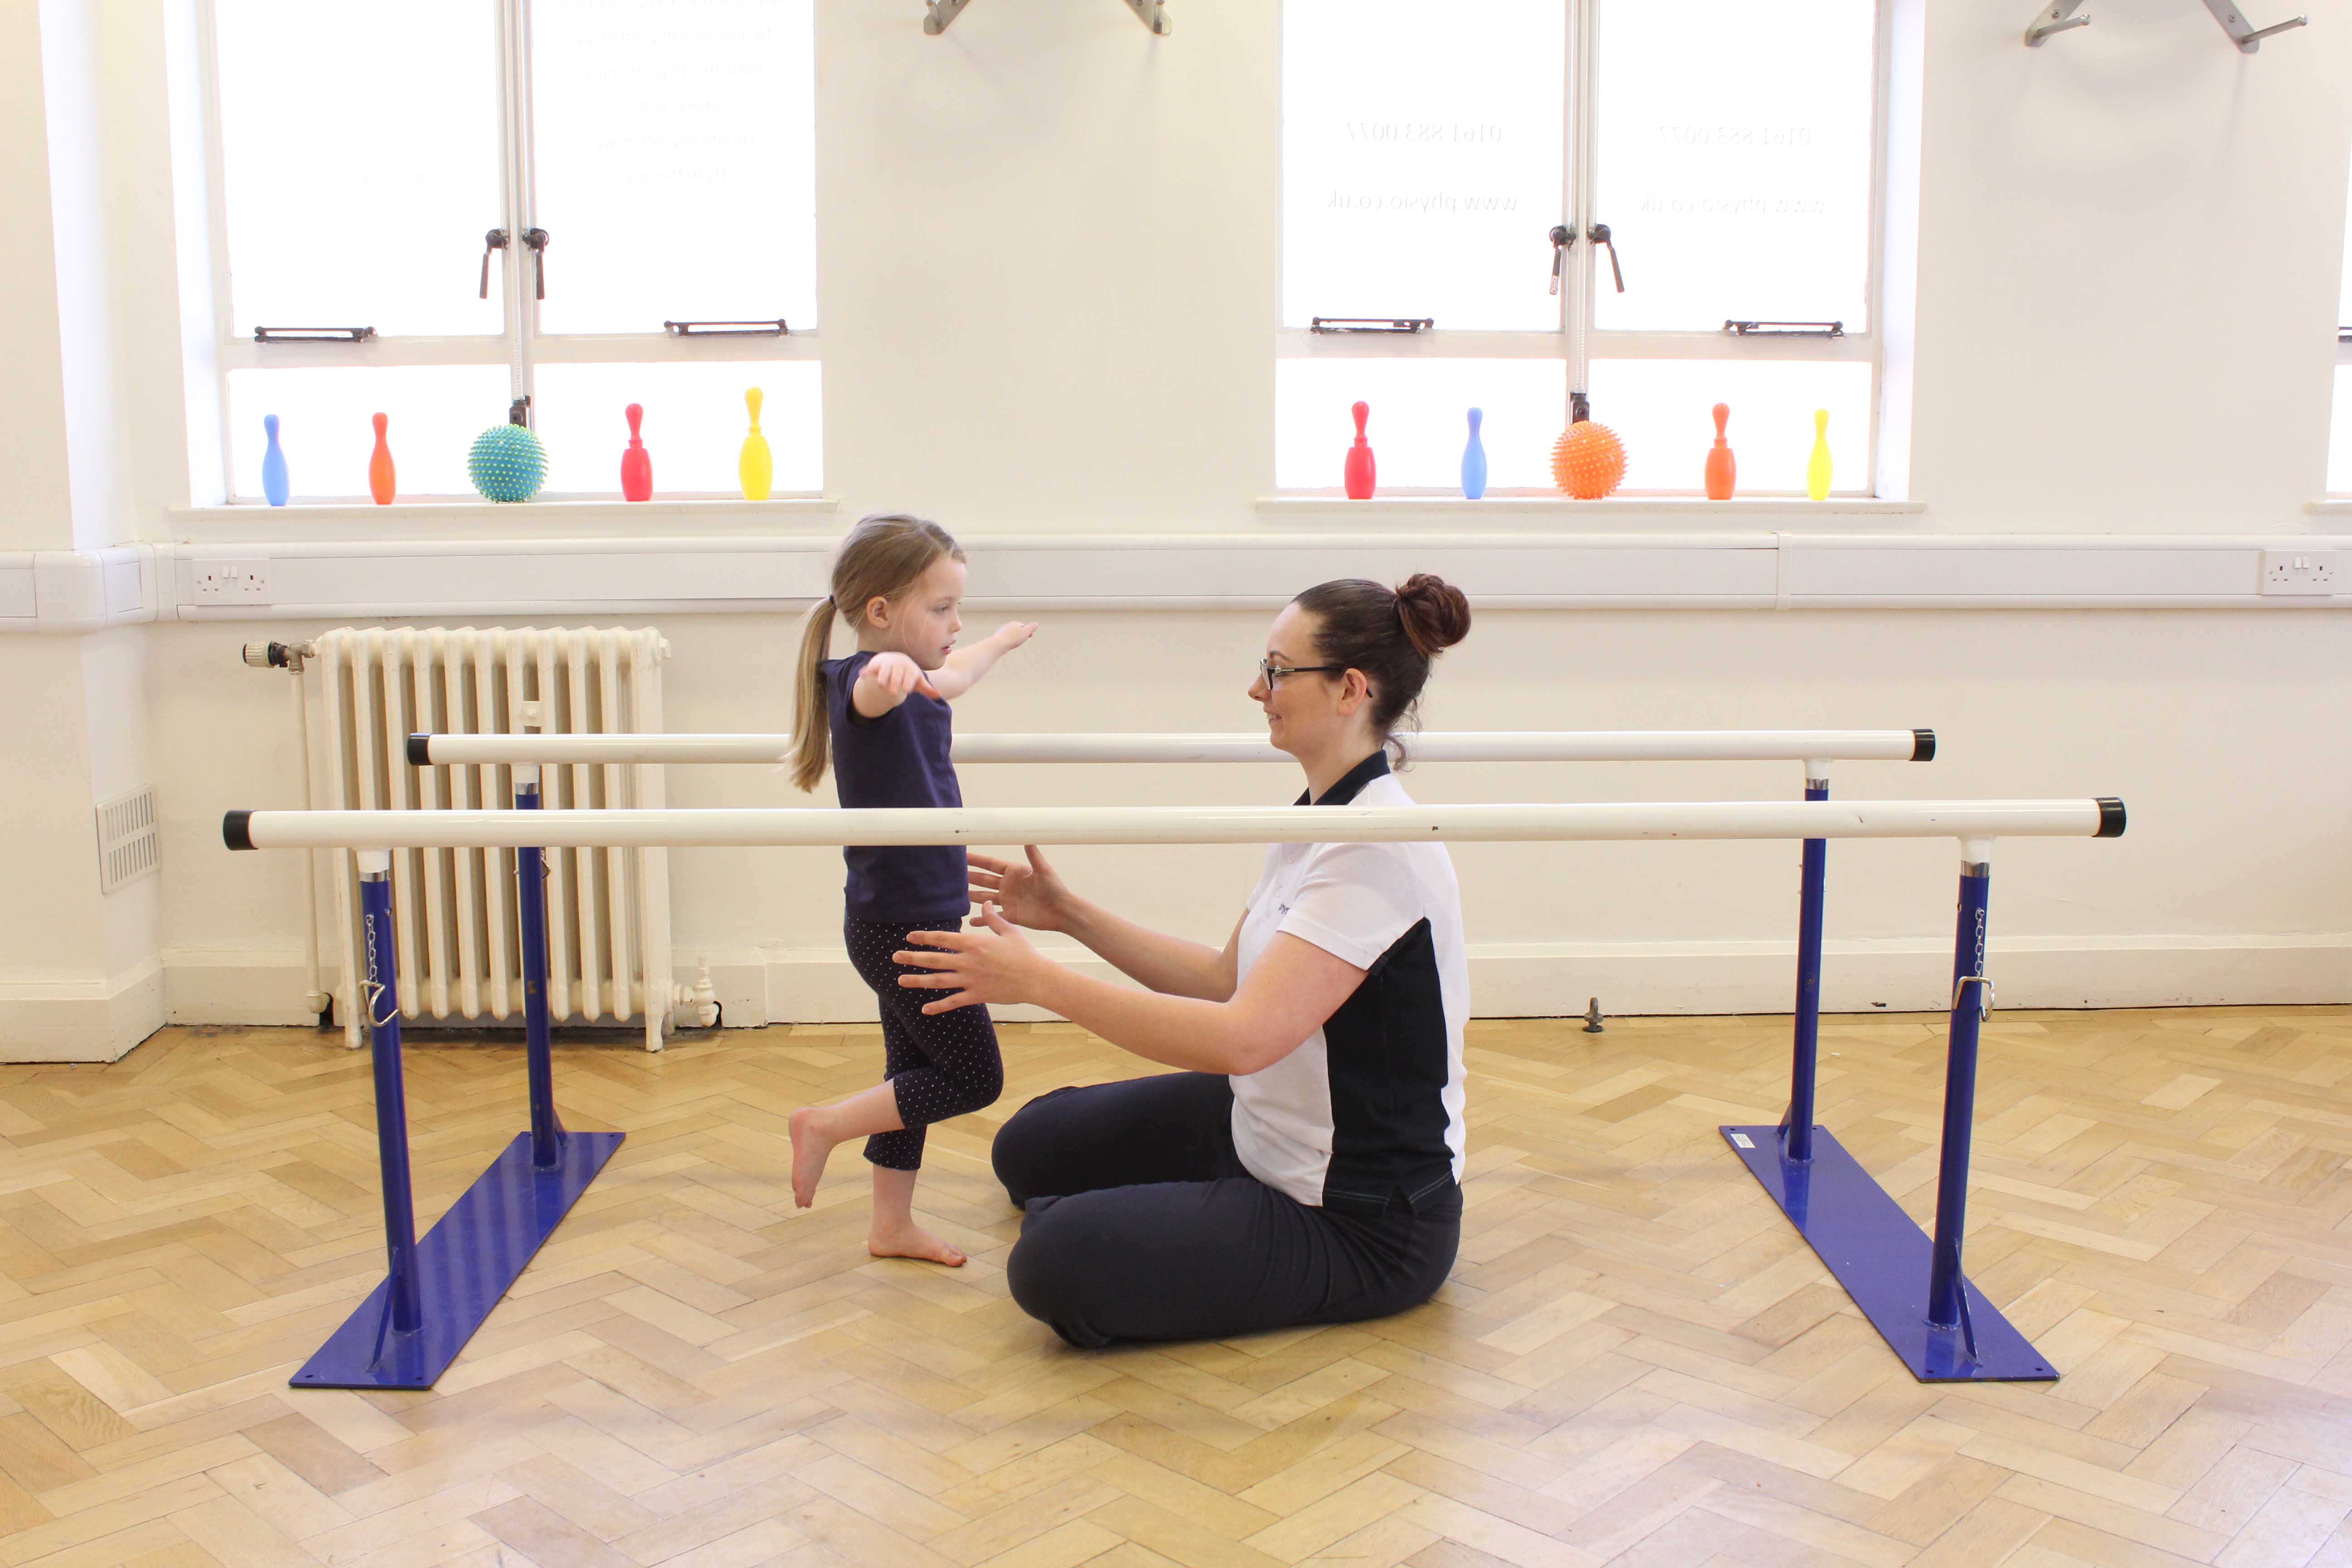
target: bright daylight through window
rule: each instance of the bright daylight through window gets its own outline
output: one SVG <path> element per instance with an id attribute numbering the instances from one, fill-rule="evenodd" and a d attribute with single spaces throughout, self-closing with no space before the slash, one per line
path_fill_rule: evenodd
<path id="1" fill-rule="evenodd" d="M 1837 493 L 1870 493 L 1882 334 L 1876 310 L 1884 30 L 1874 0 L 1491 0 L 1474 8 L 1430 7 L 1412 0 L 1284 0 L 1282 330 L 1277 352 L 1276 479 L 1283 489 L 1336 489 L 1353 431 L 1349 405 L 1367 401 L 1381 492 L 1457 493 L 1469 407 L 1478 406 L 1493 488 L 1551 491 L 1550 453 L 1578 392 L 1625 444 L 1627 493 L 1696 493 L 1714 434 L 1711 405 L 1727 402 L 1741 493 L 1802 493 L 1819 410 L 1828 410 Z"/>
<path id="2" fill-rule="evenodd" d="M 664 495 L 736 494 L 747 388 L 760 386 L 778 494 L 821 489 L 820 374 L 814 279 L 814 37 L 810 0 L 405 0 L 398 6 L 322 5 L 314 0 L 211 0 L 214 253 L 229 493 L 241 500 L 264 495 L 265 416 L 273 415 L 296 500 L 366 498 L 375 413 L 386 414 L 401 498 L 471 497 L 467 448 L 520 398 L 547 450 L 547 496 L 614 495 L 634 402 Z M 759 200 L 742 199 L 743 170 L 759 170 Z"/>

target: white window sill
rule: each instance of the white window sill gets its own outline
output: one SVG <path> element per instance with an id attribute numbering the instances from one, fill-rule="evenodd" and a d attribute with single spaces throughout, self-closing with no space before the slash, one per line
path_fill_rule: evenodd
<path id="1" fill-rule="evenodd" d="M 2307 503 L 2305 510 L 2310 514 L 2323 516 L 2352 516 L 2352 497 L 2341 496 L 2331 496 L 2319 499 Z"/>
<path id="2" fill-rule="evenodd" d="M 1435 524 L 1452 527 L 1496 524 L 1572 531 L 1586 521 L 1615 530 L 1638 529 L 1647 521 L 1679 529 L 1697 520 L 1732 529 L 1801 529 L 1826 522 L 1833 531 L 1845 520 L 1923 516 L 1926 501 L 1834 496 L 1819 503 L 1801 496 L 1737 497 L 1721 502 L 1691 496 L 1617 496 L 1586 501 L 1554 493 L 1490 494 L 1477 501 L 1443 493 L 1381 495 L 1354 501 L 1333 490 L 1287 493 L 1257 499 L 1253 507 L 1257 518 L 1284 526 Z"/>
<path id="3" fill-rule="evenodd" d="M 612 538 L 669 534 L 736 537 L 830 530 L 840 506 L 837 498 L 795 496 L 758 501 L 717 498 L 627 501 L 598 499 L 499 503 L 478 500 L 292 504 L 285 507 L 248 504 L 172 508 L 166 512 L 166 529 L 175 539 L 203 544 L 299 540 L 350 542 L 404 540 Z"/>

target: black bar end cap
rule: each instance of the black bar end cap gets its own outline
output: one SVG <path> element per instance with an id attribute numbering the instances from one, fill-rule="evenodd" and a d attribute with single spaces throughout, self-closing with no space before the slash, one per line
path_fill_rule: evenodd
<path id="1" fill-rule="evenodd" d="M 2105 838 L 2122 837 L 2126 829 L 2126 816 L 2125 803 L 2117 797 L 2099 797 L 2096 802 L 2100 811 L 2100 825 L 2095 836 Z"/>
<path id="2" fill-rule="evenodd" d="M 1937 747 L 1936 733 L 1930 729 L 1914 729 L 1915 747 L 1911 760 L 1916 763 L 1931 762 L 1935 758 Z"/>
<path id="3" fill-rule="evenodd" d="M 424 733 L 410 733 L 406 739 L 406 755 L 408 763 L 413 766 L 422 767 L 432 765 L 430 754 L 430 735 Z"/>
<path id="4" fill-rule="evenodd" d="M 250 810 L 230 810 L 225 814 L 223 824 L 223 837 L 227 848 L 233 851 L 250 850 L 255 847 L 249 834 Z"/>

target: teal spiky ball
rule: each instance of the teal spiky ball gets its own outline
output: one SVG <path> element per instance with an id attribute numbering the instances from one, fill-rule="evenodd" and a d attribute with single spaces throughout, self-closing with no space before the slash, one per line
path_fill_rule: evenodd
<path id="1" fill-rule="evenodd" d="M 547 465 L 545 449 L 534 433 L 521 425 L 506 424 L 486 430 L 471 447 L 467 466 L 469 478 L 478 491 L 488 500 L 502 502 L 526 502 L 537 493 L 545 479 Z"/>

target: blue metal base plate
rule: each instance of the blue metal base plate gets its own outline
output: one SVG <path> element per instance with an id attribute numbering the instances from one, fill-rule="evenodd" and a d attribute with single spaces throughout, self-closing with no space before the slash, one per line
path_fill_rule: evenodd
<path id="1" fill-rule="evenodd" d="M 1831 1134 L 1815 1126 L 1810 1163 L 1790 1163 L 1780 1155 L 1778 1127 L 1722 1126 L 1727 1141 L 1908 1368 L 1922 1382 L 1998 1381 L 2054 1381 L 2059 1373 L 1973 1285 L 1964 1281 L 1975 1351 L 1972 1357 L 1960 1330 L 1933 1330 L 1926 1321 L 1931 1240 Z"/>
<path id="2" fill-rule="evenodd" d="M 430 1389 L 624 1140 L 623 1132 L 565 1132 L 556 1166 L 541 1172 L 531 1165 L 531 1136 L 527 1131 L 518 1136 L 418 1243 L 416 1251 L 424 1324 L 412 1334 L 391 1330 L 389 1280 L 380 1284 L 289 1382 L 294 1388 Z"/>

